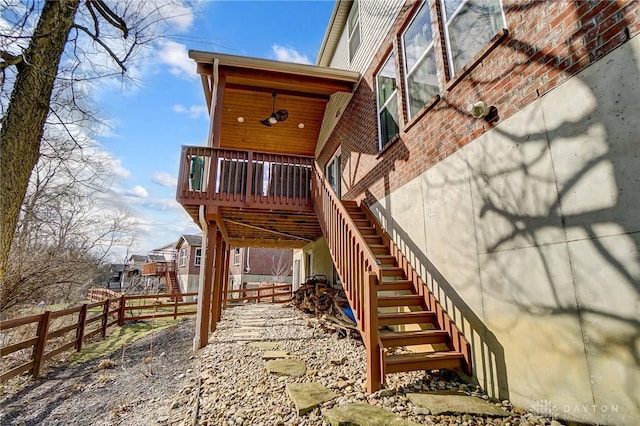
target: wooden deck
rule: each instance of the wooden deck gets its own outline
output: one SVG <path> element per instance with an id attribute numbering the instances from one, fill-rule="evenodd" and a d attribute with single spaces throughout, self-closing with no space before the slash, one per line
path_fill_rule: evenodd
<path id="1" fill-rule="evenodd" d="M 319 238 L 322 234 L 314 209 L 311 194 L 313 157 L 279 154 L 254 151 L 201 147 L 182 147 L 177 198 L 196 223 L 200 222 L 200 206 L 204 206 L 206 220 L 216 220 L 230 245 L 236 246 L 277 247 L 301 247 Z"/>

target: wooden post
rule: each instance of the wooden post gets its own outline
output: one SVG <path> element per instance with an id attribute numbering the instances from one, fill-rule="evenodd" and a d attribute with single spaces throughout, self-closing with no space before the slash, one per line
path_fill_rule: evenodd
<path id="1" fill-rule="evenodd" d="M 38 324 L 38 328 L 37 333 L 38 341 L 34 347 L 33 356 L 32 376 L 36 378 L 38 377 L 45 349 L 49 325 L 50 323 L 50 311 L 45 311 L 40 320 Z"/>
<path id="2" fill-rule="evenodd" d="M 217 323 L 221 318 L 222 292 L 222 276 L 223 240 L 222 235 L 218 230 L 217 235 L 217 239 L 215 249 L 215 260 L 213 284 L 213 291 L 212 304 L 210 330 L 211 332 L 215 331 Z"/>
<path id="3" fill-rule="evenodd" d="M 364 291 L 365 295 L 364 302 L 364 317 L 365 339 L 365 344 L 367 356 L 367 392 L 372 393 L 380 389 L 382 379 L 380 345 L 379 347 L 378 336 L 377 291 L 378 279 L 375 273 L 370 271 L 366 273 L 364 284 Z"/>
<path id="4" fill-rule="evenodd" d="M 211 299 L 213 276 L 215 253 L 215 248 L 218 236 L 217 226 L 214 222 L 206 224 L 203 228 L 204 232 L 203 239 L 206 243 L 205 249 L 202 254 L 204 260 L 201 265 L 205 268 L 201 272 L 198 299 L 196 337 L 194 341 L 194 350 L 204 347 L 208 344 L 208 337 L 210 326 Z M 206 222 L 204 218 L 204 206 L 201 206 L 201 225 Z"/>
<path id="5" fill-rule="evenodd" d="M 175 297 L 174 300 L 174 315 L 173 317 L 175 321 L 177 319 L 178 307 L 178 297 Z"/>
<path id="6" fill-rule="evenodd" d="M 256 304 L 260 303 L 261 297 L 260 293 L 261 291 L 261 287 L 259 283 L 257 289 Z"/>
<path id="7" fill-rule="evenodd" d="M 223 244 L 223 258 L 222 267 L 223 265 L 222 277 L 224 285 L 223 286 L 223 309 L 226 309 L 228 302 L 229 297 L 228 292 L 229 276 L 228 278 L 229 272 L 230 248 L 226 241 Z"/>
<path id="8" fill-rule="evenodd" d="M 82 350 L 83 340 L 86 322 L 87 312 L 87 304 L 83 304 L 79 314 L 78 327 L 76 331 L 76 351 L 79 352 Z"/>
<path id="9" fill-rule="evenodd" d="M 245 205 L 250 207 L 251 201 L 250 199 L 251 195 L 251 190 L 253 178 L 253 151 L 248 151 L 247 170 L 247 175 L 245 193 Z"/>
<path id="10" fill-rule="evenodd" d="M 107 327 L 108 321 L 109 303 L 109 299 L 105 299 L 103 309 L 102 321 L 101 326 L 101 334 L 103 340 L 106 336 Z"/>
<path id="11" fill-rule="evenodd" d="M 118 316 L 118 324 L 121 328 L 124 325 L 125 315 L 126 299 L 124 294 L 120 298 L 120 302 Z"/>

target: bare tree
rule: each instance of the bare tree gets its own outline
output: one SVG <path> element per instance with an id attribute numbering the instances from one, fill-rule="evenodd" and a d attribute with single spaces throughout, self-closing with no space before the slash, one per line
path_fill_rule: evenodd
<path id="1" fill-rule="evenodd" d="M 3 280 L 30 176 L 40 157 L 43 134 L 47 125 L 54 124 L 62 128 L 68 139 L 75 141 L 77 136 L 76 127 L 93 118 L 80 101 L 84 93 L 83 89 L 99 77 L 117 74 L 126 77 L 127 64 L 143 46 L 157 35 L 158 24 L 164 19 L 163 12 L 173 0 L 46 0 L 42 2 L 31 0 L 1 0 L 3 11 L 3 25 L 0 36 L 0 85 L 2 116 L 0 135 L 0 280 Z M 55 90 L 64 91 L 72 103 L 58 103 L 52 96 Z M 105 54 L 111 61 L 104 61 Z"/>
<path id="2" fill-rule="evenodd" d="M 286 277 L 288 276 L 292 266 L 290 262 L 290 258 L 287 256 L 285 256 L 286 250 L 277 250 L 272 256 L 271 274 L 275 277 L 275 282 L 284 282 Z"/>

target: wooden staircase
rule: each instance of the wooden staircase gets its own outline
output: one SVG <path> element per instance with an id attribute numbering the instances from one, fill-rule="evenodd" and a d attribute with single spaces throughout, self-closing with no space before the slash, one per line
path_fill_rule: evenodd
<path id="1" fill-rule="evenodd" d="M 471 375 L 471 347 L 462 333 L 390 237 L 383 229 L 365 204 L 354 201 L 342 201 L 337 198 L 327 183 L 320 169 L 316 163 L 314 185 L 314 202 L 317 215 L 330 252 L 353 311 L 367 351 L 367 391 L 372 392 L 379 389 L 387 374 L 417 370 L 429 370 L 447 368 L 460 368 Z"/>
<path id="2" fill-rule="evenodd" d="M 181 289 L 177 279 L 176 273 L 175 268 L 167 268 L 165 275 L 167 283 L 169 288 L 168 289 L 171 294 L 176 295 L 176 299 L 179 301 L 183 301 L 181 294 Z"/>
<path id="3" fill-rule="evenodd" d="M 450 332 L 440 326 L 437 313 L 427 306 L 424 294 L 420 294 L 413 281 L 408 278 L 403 267 L 398 266 L 398 259 L 392 253 L 393 243 L 366 207 L 353 201 L 343 201 L 342 203 L 374 255 L 381 269 L 382 279 L 377 288 L 377 301 L 378 335 L 381 353 L 382 380 L 388 374 L 416 370 L 429 370 L 445 368 L 466 368 L 464 354 L 452 345 Z"/>

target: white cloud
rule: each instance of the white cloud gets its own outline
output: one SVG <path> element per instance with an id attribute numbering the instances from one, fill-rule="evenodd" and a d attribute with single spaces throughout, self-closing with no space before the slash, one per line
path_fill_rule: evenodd
<path id="1" fill-rule="evenodd" d="M 125 195 L 127 195 L 136 198 L 148 198 L 148 194 L 145 188 L 140 185 L 137 185 L 125 191 Z"/>
<path id="2" fill-rule="evenodd" d="M 177 184 L 177 178 L 167 173 L 163 172 L 157 172 L 152 176 L 152 181 L 157 184 L 163 186 L 171 187 L 175 187 Z"/>
<path id="3" fill-rule="evenodd" d="M 158 57 L 161 62 L 170 66 L 170 72 L 175 75 L 182 76 L 189 78 L 193 78 L 197 77 L 196 70 L 196 63 L 188 57 L 188 53 L 185 45 L 171 41 L 164 40 L 158 43 Z"/>
<path id="4" fill-rule="evenodd" d="M 293 48 L 284 47 L 277 44 L 275 44 L 271 47 L 276 60 L 286 62 L 290 62 L 306 64 L 310 64 L 311 62 L 306 55 L 301 54 Z"/>
<path id="5" fill-rule="evenodd" d="M 190 118 L 196 119 L 200 117 L 208 117 L 208 112 L 206 106 L 194 105 L 187 107 L 181 104 L 177 104 L 173 106 L 173 111 L 182 114 L 186 114 Z"/>
<path id="6" fill-rule="evenodd" d="M 173 0 L 162 6 L 160 13 L 165 18 L 165 22 L 168 27 L 175 31 L 184 32 L 188 30 L 193 23 L 195 17 L 193 8 L 181 1 L 177 2 Z"/>

